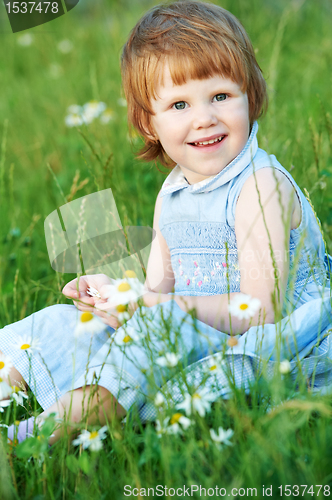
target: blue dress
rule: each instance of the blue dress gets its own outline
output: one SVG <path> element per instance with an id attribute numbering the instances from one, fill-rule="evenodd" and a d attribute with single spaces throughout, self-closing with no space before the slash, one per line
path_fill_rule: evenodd
<path id="1" fill-rule="evenodd" d="M 183 385 L 175 374 L 182 367 L 190 384 L 211 388 L 216 397 L 228 397 L 233 384 L 248 390 L 256 375 L 264 370 L 265 376 L 271 376 L 281 360 L 289 360 L 293 379 L 302 372 L 313 391 L 327 389 L 332 382 L 331 343 L 332 319 L 330 281 L 330 257 L 325 254 L 325 247 L 315 215 L 310 205 L 290 174 L 279 164 L 275 157 L 258 148 L 256 137 L 258 126 L 255 122 L 247 143 L 241 153 L 217 175 L 190 186 L 179 167 L 175 167 L 165 181 L 161 191 L 163 200 L 159 226 L 169 248 L 175 280 L 175 294 L 201 296 L 240 292 L 240 274 L 234 225 L 236 203 L 244 183 L 250 175 L 262 168 L 272 167 L 282 172 L 294 186 L 301 208 L 301 224 L 291 231 L 289 245 L 290 270 L 282 318 L 278 323 L 252 327 L 237 338 L 237 345 L 230 347 L 228 343 L 230 336 L 203 323 L 181 309 L 174 300 L 149 308 L 142 308 L 122 327 L 115 332 L 110 328 L 97 335 L 86 335 L 75 340 L 74 331 L 79 313 L 72 305 L 58 305 L 49 307 L 0 330 L 0 350 L 7 354 L 29 385 L 43 408 L 47 408 L 66 392 L 96 381 L 111 392 L 126 410 L 135 405 L 144 421 L 156 416 L 153 398 L 158 387 L 162 386 L 173 398 L 174 403 L 183 399 Z M 28 357 L 26 353 L 18 352 L 11 345 L 16 336 L 31 333 L 41 341 L 41 352 Z M 174 368 L 161 368 L 155 361 L 171 350 L 179 356 L 179 365 Z M 125 336 L 134 340 L 124 347 L 115 344 L 115 339 Z"/>

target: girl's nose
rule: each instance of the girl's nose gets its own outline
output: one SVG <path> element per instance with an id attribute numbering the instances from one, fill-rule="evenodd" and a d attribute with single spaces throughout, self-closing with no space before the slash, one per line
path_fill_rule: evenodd
<path id="1" fill-rule="evenodd" d="M 218 121 L 215 110 L 213 106 L 214 105 L 208 104 L 210 105 L 203 105 L 196 108 L 193 120 L 193 127 L 196 129 L 202 128 L 206 128 L 212 125 L 217 125 Z"/>

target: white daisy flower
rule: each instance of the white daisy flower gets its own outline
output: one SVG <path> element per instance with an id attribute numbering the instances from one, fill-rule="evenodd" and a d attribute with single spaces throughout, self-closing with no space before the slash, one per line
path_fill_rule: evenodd
<path id="1" fill-rule="evenodd" d="M 83 109 L 82 116 L 84 123 L 88 124 L 90 123 L 102 113 L 107 107 L 107 106 L 104 102 L 100 102 L 93 100 L 92 100 L 83 105 Z"/>
<path id="2" fill-rule="evenodd" d="M 13 391 L 11 394 L 11 396 L 12 400 L 16 401 L 17 404 L 21 406 L 23 406 L 24 399 L 28 399 L 28 396 L 16 386 L 14 386 L 12 387 Z"/>
<path id="3" fill-rule="evenodd" d="M 172 434 L 182 433 L 182 429 L 186 430 L 192 423 L 190 419 L 179 413 L 175 413 L 171 418 L 169 421 L 169 425 L 167 429 L 167 433 Z"/>
<path id="4" fill-rule="evenodd" d="M 105 330 L 106 326 L 98 317 L 89 312 L 83 312 L 78 319 L 74 333 L 75 337 L 80 337 L 86 333 L 96 335 L 100 333 Z"/>
<path id="5" fill-rule="evenodd" d="M 155 406 L 159 407 L 164 405 L 166 403 L 166 399 L 160 391 L 158 391 L 155 397 L 154 402 Z"/>
<path id="6" fill-rule="evenodd" d="M 104 285 L 101 293 L 102 299 L 108 300 L 106 304 L 101 304 L 100 308 L 108 309 L 110 307 L 116 307 L 120 305 L 125 305 L 132 301 L 135 302 L 145 293 L 145 289 L 143 284 L 136 278 L 129 278 L 113 280 L 111 285 Z"/>
<path id="7" fill-rule="evenodd" d="M 101 123 L 106 124 L 107 124 L 115 118 L 115 115 L 113 110 L 109 108 L 108 108 L 101 114 L 100 119 L 99 117 Z"/>
<path id="8" fill-rule="evenodd" d="M 175 367 L 178 363 L 180 358 L 179 357 L 179 356 L 174 353 L 165 353 L 165 355 L 156 359 L 156 363 L 161 366 L 164 367 Z"/>
<path id="9" fill-rule="evenodd" d="M 97 431 L 90 432 L 84 429 L 80 435 L 79 435 L 77 439 L 73 440 L 73 445 L 75 446 L 82 445 L 83 449 L 89 449 L 92 451 L 99 451 L 102 447 L 102 440 L 106 438 L 107 426 L 104 426 Z"/>
<path id="10" fill-rule="evenodd" d="M 12 401 L 11 399 L 7 399 L 3 401 L 0 401 L 0 413 L 2 413 L 6 410 L 3 409 L 6 408 L 10 405 L 11 405 Z"/>
<path id="11" fill-rule="evenodd" d="M 17 44 L 24 47 L 29 46 L 33 43 L 33 35 L 29 33 L 24 33 L 26 34 L 19 35 L 17 38 Z"/>
<path id="12" fill-rule="evenodd" d="M 168 417 L 164 420 L 162 424 L 160 422 L 157 418 L 156 423 L 156 431 L 159 437 L 163 434 L 182 434 L 184 428 L 185 431 L 192 423 L 191 420 L 180 413 L 173 413 L 172 417 Z"/>
<path id="13" fill-rule="evenodd" d="M 7 378 L 9 375 L 10 371 L 13 366 L 13 365 L 8 357 L 4 354 L 0 354 L 0 377 L 3 378 Z"/>
<path id="14" fill-rule="evenodd" d="M 233 315 L 239 319 L 248 319 L 253 316 L 254 316 L 261 306 L 260 300 L 256 298 L 252 298 L 248 295 L 241 293 L 233 297 L 229 305 L 229 312 Z"/>
<path id="15" fill-rule="evenodd" d="M 124 327 L 117 331 L 113 337 L 115 344 L 119 346 L 125 346 L 138 341 L 142 338 L 142 335 L 138 334 L 133 328 L 128 328 Z"/>
<path id="16" fill-rule="evenodd" d="M 224 371 L 222 365 L 222 360 L 219 354 L 211 356 L 206 360 L 206 368 L 209 374 L 216 375 L 220 373 L 224 373 Z"/>
<path id="17" fill-rule="evenodd" d="M 186 413 L 189 417 L 193 411 L 193 413 L 197 412 L 201 417 L 205 417 L 205 412 L 209 412 L 211 409 L 211 402 L 215 401 L 216 397 L 205 388 L 199 392 L 196 392 L 191 396 L 188 392 L 185 396 L 184 400 L 176 405 L 176 409 L 183 409 Z"/>
<path id="18" fill-rule="evenodd" d="M 282 374 L 286 374 L 290 372 L 291 370 L 291 364 L 288 360 L 284 360 L 280 362 L 279 367 L 279 372 Z"/>
<path id="19" fill-rule="evenodd" d="M 219 449 L 221 449 L 221 444 L 228 445 L 226 446 L 230 446 L 234 445 L 228 440 L 233 436 L 234 432 L 231 428 L 225 431 L 222 427 L 218 427 L 218 434 L 213 430 L 215 429 L 210 429 L 210 431 L 211 439 L 215 442 Z"/>
<path id="20" fill-rule="evenodd" d="M 28 352 L 28 353 L 32 354 L 37 351 L 41 350 L 40 344 L 40 340 L 36 338 L 32 338 L 32 336 L 30 335 L 24 335 L 22 336 L 17 336 L 17 340 L 12 344 L 15 348 L 19 350 Z"/>
<path id="21" fill-rule="evenodd" d="M 72 51 L 73 47 L 73 43 L 69 40 L 67 39 L 62 39 L 57 45 L 57 47 L 60 52 L 64 54 L 66 54 Z"/>
<path id="22" fill-rule="evenodd" d="M 6 400 L 0 401 L 0 412 L 4 413 L 4 408 L 9 406 L 11 404 L 12 400 L 10 399 L 8 400 Z"/>
<path id="23" fill-rule="evenodd" d="M 73 127 L 82 125 L 84 122 L 84 121 L 81 115 L 73 113 L 66 116 L 65 121 L 66 126 L 69 127 Z"/>

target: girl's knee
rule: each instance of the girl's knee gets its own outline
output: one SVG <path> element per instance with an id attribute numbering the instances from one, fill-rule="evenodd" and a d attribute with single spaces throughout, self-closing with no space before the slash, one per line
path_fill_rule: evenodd
<path id="1" fill-rule="evenodd" d="M 79 388 L 65 394 L 59 401 L 61 406 L 60 410 L 61 416 L 67 415 L 70 421 L 77 423 L 87 419 L 88 423 L 91 424 L 97 423 L 104 424 L 108 420 L 115 418 L 122 418 L 125 416 L 126 412 L 122 406 L 118 404 L 117 400 L 114 397 L 106 388 L 99 386 L 87 386 L 84 388 Z"/>

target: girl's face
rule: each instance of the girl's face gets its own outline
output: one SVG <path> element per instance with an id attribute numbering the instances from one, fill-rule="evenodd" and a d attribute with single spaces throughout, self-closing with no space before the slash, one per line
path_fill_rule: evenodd
<path id="1" fill-rule="evenodd" d="M 152 99 L 152 107 L 155 114 L 151 116 L 151 123 L 155 133 L 169 157 L 179 165 L 189 183 L 194 184 L 217 174 L 227 166 L 243 149 L 248 139 L 250 127 L 248 98 L 246 93 L 242 93 L 238 84 L 229 79 L 219 76 L 215 76 L 201 80 L 188 80 L 182 85 L 174 85 L 167 65 L 165 65 L 163 85 L 156 88 L 158 99 Z M 200 144 L 208 141 L 210 144 Z"/>

